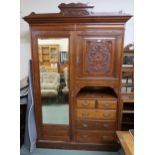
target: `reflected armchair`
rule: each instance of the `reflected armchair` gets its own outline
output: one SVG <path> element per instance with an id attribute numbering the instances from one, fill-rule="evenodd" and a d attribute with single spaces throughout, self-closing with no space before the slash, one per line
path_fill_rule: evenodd
<path id="1" fill-rule="evenodd" d="M 41 96 L 44 97 L 56 97 L 58 96 L 58 92 L 60 84 L 60 74 L 58 73 L 53 72 L 49 72 L 45 71 L 46 72 L 41 72 L 40 74 L 41 90 Z"/>

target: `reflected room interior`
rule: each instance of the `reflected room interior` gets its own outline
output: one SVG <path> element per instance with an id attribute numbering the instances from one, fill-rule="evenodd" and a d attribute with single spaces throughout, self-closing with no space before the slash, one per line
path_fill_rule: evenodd
<path id="1" fill-rule="evenodd" d="M 63 124 L 68 125 L 69 123 L 69 102 L 68 98 L 69 94 L 69 87 L 68 83 L 69 73 L 68 69 L 69 69 L 68 63 L 69 43 L 69 39 L 67 38 L 51 38 L 41 39 L 42 38 L 38 39 L 39 58 L 40 78 L 41 97 L 42 111 L 42 118 L 43 124 Z"/>

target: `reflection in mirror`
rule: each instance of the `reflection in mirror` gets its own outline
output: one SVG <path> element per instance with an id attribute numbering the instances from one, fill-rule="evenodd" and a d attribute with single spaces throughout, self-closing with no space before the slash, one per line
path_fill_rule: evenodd
<path id="1" fill-rule="evenodd" d="M 39 55 L 40 78 L 42 109 L 42 119 L 44 124 L 69 124 L 69 103 L 68 98 L 69 92 L 68 77 L 68 56 L 69 42 L 68 38 L 49 38 L 45 39 L 38 39 Z"/>

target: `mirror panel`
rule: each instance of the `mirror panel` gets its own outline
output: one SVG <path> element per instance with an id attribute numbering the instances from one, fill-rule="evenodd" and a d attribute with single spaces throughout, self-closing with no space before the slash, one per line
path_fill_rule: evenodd
<path id="1" fill-rule="evenodd" d="M 38 38 L 39 60 L 40 82 L 41 94 L 42 114 L 42 118 L 43 124 L 63 124 L 68 125 L 69 123 L 69 82 L 68 84 L 69 78 L 68 80 L 69 74 L 68 70 L 69 68 L 68 64 L 69 44 L 69 39 L 67 38 L 48 38 L 44 39 Z"/>

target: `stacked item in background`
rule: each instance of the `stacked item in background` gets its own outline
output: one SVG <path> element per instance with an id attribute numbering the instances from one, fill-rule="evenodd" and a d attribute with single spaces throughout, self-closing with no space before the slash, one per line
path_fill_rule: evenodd
<path id="1" fill-rule="evenodd" d="M 126 130 L 133 129 L 134 127 L 134 49 L 133 44 L 128 44 L 124 49 L 123 57 L 122 74 L 122 81 L 121 94 L 122 106 L 121 127 L 122 130 Z"/>

